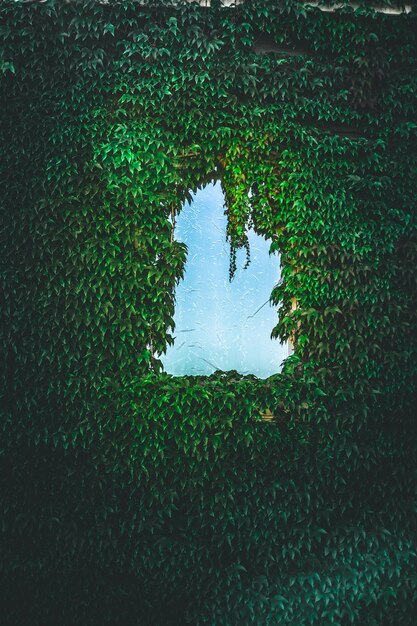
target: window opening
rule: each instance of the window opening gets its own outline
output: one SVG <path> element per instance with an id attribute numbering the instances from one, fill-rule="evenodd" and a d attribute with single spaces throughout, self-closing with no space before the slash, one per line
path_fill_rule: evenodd
<path id="1" fill-rule="evenodd" d="M 281 345 L 278 340 L 270 338 L 271 331 L 277 322 L 276 308 L 271 306 L 269 300 L 272 289 L 280 279 L 279 255 L 269 255 L 270 241 L 256 234 L 252 228 L 248 233 L 251 252 L 251 263 L 247 269 L 243 269 L 245 262 L 245 250 L 237 250 L 237 270 L 233 281 L 229 282 L 230 245 L 226 240 L 227 217 L 224 213 L 224 197 L 220 183 L 209 184 L 194 194 L 191 203 L 186 203 L 176 218 L 174 238 L 185 243 L 188 249 L 184 277 L 176 287 L 174 343 L 161 358 L 165 371 L 173 375 L 209 375 L 216 370 L 236 370 L 242 374 L 254 374 L 260 378 L 265 378 L 280 371 L 283 359 L 288 355 L 288 345 Z"/>

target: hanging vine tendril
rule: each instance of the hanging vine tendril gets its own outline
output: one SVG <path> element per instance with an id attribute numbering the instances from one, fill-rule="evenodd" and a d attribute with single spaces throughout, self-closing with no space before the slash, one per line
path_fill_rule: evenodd
<path id="1" fill-rule="evenodd" d="M 237 268 L 237 250 L 243 248 L 246 250 L 246 259 L 243 269 L 247 269 L 250 264 L 251 258 L 249 241 L 247 235 L 247 231 L 250 227 L 252 222 L 251 215 L 251 208 L 249 194 L 250 186 L 247 181 L 245 174 L 237 165 L 238 161 L 236 157 L 240 154 L 241 150 L 240 146 L 236 146 L 229 150 L 228 156 L 221 162 L 225 168 L 222 180 L 222 187 L 225 198 L 227 221 L 227 239 L 230 243 L 229 281 L 233 281 Z"/>
<path id="2" fill-rule="evenodd" d="M 245 249 L 246 253 L 246 258 L 245 263 L 243 267 L 244 270 L 248 268 L 250 264 L 251 260 L 250 246 L 248 238 L 246 232 L 235 240 L 233 230 L 231 234 L 230 231 L 227 237 L 230 241 L 230 251 L 229 274 L 229 281 L 230 283 L 233 279 L 237 269 L 237 250 L 243 248 Z"/>

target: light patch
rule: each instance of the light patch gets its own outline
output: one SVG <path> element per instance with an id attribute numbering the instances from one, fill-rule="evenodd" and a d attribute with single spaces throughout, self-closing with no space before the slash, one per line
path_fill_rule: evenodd
<path id="1" fill-rule="evenodd" d="M 242 374 L 254 374 L 260 378 L 265 378 L 280 371 L 283 359 L 288 355 L 288 346 L 280 344 L 278 340 L 270 338 L 271 331 L 277 322 L 277 310 L 268 303 L 271 291 L 280 278 L 279 259 L 277 255 L 269 255 L 269 242 L 252 230 L 248 232 L 251 254 L 251 264 L 244 271 L 245 251 L 237 251 L 237 270 L 233 281 L 229 283 L 229 267 L 230 249 L 226 237 L 227 218 L 224 213 L 224 199 L 220 183 L 208 185 L 195 194 L 191 203 L 185 205 L 176 220 L 175 238 L 187 244 L 188 250 L 184 279 L 177 285 L 176 294 L 174 345 L 168 346 L 166 354 L 160 357 L 166 372 L 175 375 L 208 375 L 217 370 L 227 371 L 236 370 Z"/>

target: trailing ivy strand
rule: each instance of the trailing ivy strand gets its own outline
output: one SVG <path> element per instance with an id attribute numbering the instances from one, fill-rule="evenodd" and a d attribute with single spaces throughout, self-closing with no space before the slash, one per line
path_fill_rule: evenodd
<path id="1" fill-rule="evenodd" d="M 210 7 L 187 1 L 3 1 L 0 5 L 0 94 L 2 267 L 1 382 L 1 622 L 6 626 L 151 626 L 415 626 L 417 612 L 416 423 L 416 371 L 417 3 L 392 1 L 345 3 L 250 0 L 229 7 L 213 0 Z M 238 248 L 247 248 L 249 227 L 272 242 L 269 251 L 280 253 L 281 279 L 270 295 L 278 320 L 271 332 L 276 341 L 292 340 L 295 349 L 280 373 L 265 379 L 220 370 L 207 377 L 173 377 L 164 372 L 159 357 L 174 340 L 175 289 L 184 274 L 188 249 L 175 238 L 175 216 L 196 189 L 219 180 L 225 194 L 232 279 Z"/>

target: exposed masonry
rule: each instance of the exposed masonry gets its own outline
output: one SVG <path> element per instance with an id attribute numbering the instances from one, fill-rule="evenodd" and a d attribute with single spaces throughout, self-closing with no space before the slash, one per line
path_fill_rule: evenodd
<path id="1" fill-rule="evenodd" d="M 313 0 L 313 1 L 302 3 L 307 8 L 311 7 L 316 8 L 324 12 L 335 12 L 338 10 L 345 8 L 351 8 L 355 10 L 361 8 L 361 4 L 348 2 L 346 3 L 340 2 L 332 5 L 324 6 Z M 412 6 L 408 4 L 404 4 L 400 7 L 387 7 L 376 5 L 370 5 L 367 8 L 374 10 L 375 12 L 393 15 L 409 14 L 412 10 Z M 221 0 L 221 7 L 235 7 L 244 4 L 244 0 Z M 185 0 L 186 2 L 197 3 L 202 7 L 210 8 L 211 4 L 211 0 Z M 23 3 L 31 4 L 32 3 L 37 3 L 41 4 L 49 0 L 23 0 Z M 99 0 L 99 4 L 109 4 L 112 0 Z M 143 6 L 147 6 L 147 3 L 139 0 L 138 4 L 142 4 Z M 66 2 L 70 2 L 72 0 L 66 0 Z"/>
<path id="2" fill-rule="evenodd" d="M 305 7 L 313 7 L 325 12 L 334 12 L 343 8 L 349 7 L 355 10 L 361 7 L 358 3 L 345 3 L 341 2 L 326 6 L 321 5 L 320 3 L 314 1 L 303 3 Z M 367 8 L 373 9 L 375 12 L 395 15 L 399 15 L 405 13 L 410 13 L 412 9 L 411 5 L 405 4 L 401 7 L 387 7 L 376 5 L 375 6 L 371 5 Z M 231 7 L 240 5 L 244 3 L 244 0 L 221 0 L 222 7 Z M 191 2 L 197 2 L 203 7 L 211 7 L 211 0 L 185 0 Z"/>

